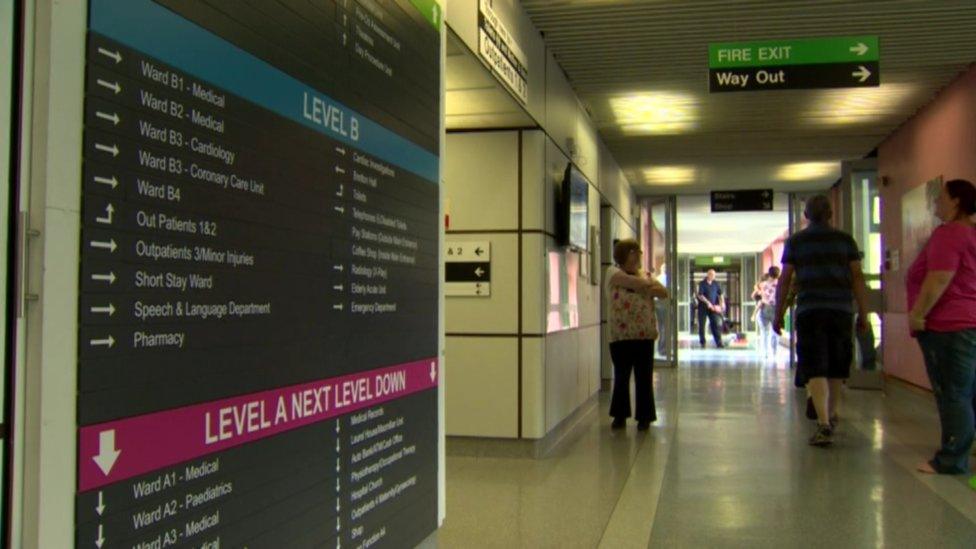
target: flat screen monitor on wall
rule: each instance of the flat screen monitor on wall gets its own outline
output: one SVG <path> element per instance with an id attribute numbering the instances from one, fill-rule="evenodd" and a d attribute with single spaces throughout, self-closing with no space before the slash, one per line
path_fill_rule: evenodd
<path id="1" fill-rule="evenodd" d="M 562 185 L 560 235 L 562 244 L 580 250 L 588 250 L 588 222 L 589 184 L 580 171 L 570 164 L 566 168 Z"/>

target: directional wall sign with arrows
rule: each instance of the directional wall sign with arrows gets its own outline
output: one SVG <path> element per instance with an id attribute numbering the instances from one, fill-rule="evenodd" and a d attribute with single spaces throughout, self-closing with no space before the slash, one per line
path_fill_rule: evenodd
<path id="1" fill-rule="evenodd" d="M 877 36 L 857 36 L 788 40 L 778 40 L 709 44 L 709 90 L 713 93 L 719 92 L 858 87 L 875 87 L 880 85 L 879 40 Z"/>
<path id="2" fill-rule="evenodd" d="M 446 243 L 445 256 L 445 295 L 455 297 L 491 297 L 491 268 L 490 241 L 452 241 Z"/>
<path id="3" fill-rule="evenodd" d="M 717 191 L 711 192 L 711 212 L 717 212 L 773 211 L 774 203 L 774 191 L 769 189 L 753 190 Z"/>

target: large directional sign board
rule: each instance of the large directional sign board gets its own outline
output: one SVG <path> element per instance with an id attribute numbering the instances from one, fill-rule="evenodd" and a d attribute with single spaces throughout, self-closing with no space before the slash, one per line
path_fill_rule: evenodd
<path id="1" fill-rule="evenodd" d="M 76 547 L 199 548 L 411 547 L 428 536 L 437 523 L 439 215 L 440 25 L 436 3 L 429 0 L 238 0 L 90 0 L 86 76 L 78 369 Z"/>
<path id="2" fill-rule="evenodd" d="M 875 36 L 823 38 L 791 40 L 778 40 L 709 44 L 709 90 L 713 93 L 720 92 L 859 87 L 875 87 L 880 85 L 879 53 L 879 39 Z"/>

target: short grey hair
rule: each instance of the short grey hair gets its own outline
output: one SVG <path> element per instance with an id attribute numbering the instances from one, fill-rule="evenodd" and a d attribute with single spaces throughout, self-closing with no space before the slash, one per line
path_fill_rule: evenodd
<path id="1" fill-rule="evenodd" d="M 831 220 L 833 213 L 831 202 L 826 195 L 821 194 L 811 197 L 806 203 L 804 214 L 809 221 L 817 223 L 826 223 Z"/>

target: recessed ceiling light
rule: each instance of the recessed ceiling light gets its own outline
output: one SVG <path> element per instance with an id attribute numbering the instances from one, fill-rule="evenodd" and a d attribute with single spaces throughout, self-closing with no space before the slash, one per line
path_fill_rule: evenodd
<path id="1" fill-rule="evenodd" d="M 798 163 L 786 164 L 779 168 L 776 175 L 777 179 L 788 181 L 802 181 L 826 178 L 835 174 L 839 171 L 840 166 L 839 162 L 802 162 Z"/>
<path id="2" fill-rule="evenodd" d="M 656 91 L 631 94 L 610 98 L 610 105 L 616 123 L 624 133 L 653 135 L 682 133 L 697 128 L 699 104 L 696 98 L 688 94 L 675 92 Z"/>
<path id="3" fill-rule="evenodd" d="M 657 166 L 646 168 L 642 172 L 644 182 L 648 184 L 661 185 L 679 185 L 691 183 L 697 179 L 698 172 L 695 166 L 679 165 L 673 165 L 671 166 Z"/>
<path id="4" fill-rule="evenodd" d="M 907 83 L 887 83 L 878 87 L 870 88 L 851 88 L 840 90 L 824 90 L 817 93 L 812 104 L 803 115 L 812 125 L 827 126 L 862 124 L 874 122 L 898 113 L 898 108 L 914 91 L 914 86 Z"/>

